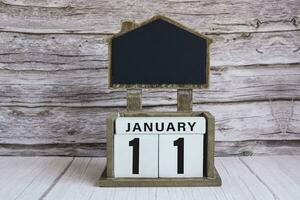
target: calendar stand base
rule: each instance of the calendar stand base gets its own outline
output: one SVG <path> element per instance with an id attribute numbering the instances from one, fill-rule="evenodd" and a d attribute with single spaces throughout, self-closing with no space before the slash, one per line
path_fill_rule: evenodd
<path id="1" fill-rule="evenodd" d="M 99 186 L 102 187 L 186 187 L 195 186 L 193 187 L 200 186 L 221 186 L 222 182 L 220 177 L 216 169 L 215 170 L 215 177 L 213 178 L 205 178 L 207 177 L 199 178 L 108 178 L 106 175 L 106 168 L 103 172 L 101 177 L 99 181 Z"/>

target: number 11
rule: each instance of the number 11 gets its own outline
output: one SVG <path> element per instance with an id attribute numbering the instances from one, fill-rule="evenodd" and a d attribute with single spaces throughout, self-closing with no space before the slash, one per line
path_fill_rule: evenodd
<path id="1" fill-rule="evenodd" d="M 177 174 L 184 174 L 184 138 L 179 138 L 172 143 L 174 144 L 172 145 L 177 146 Z M 134 138 L 133 140 L 129 141 L 129 146 L 132 146 L 133 148 L 133 155 L 132 170 L 132 174 L 139 174 L 139 138 Z"/>

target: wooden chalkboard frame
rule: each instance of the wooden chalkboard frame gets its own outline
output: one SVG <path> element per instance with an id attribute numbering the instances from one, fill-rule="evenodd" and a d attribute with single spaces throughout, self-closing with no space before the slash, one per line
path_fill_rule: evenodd
<path id="1" fill-rule="evenodd" d="M 157 15 L 139 24 L 135 24 L 134 22 L 130 22 L 134 25 L 130 28 L 122 27 L 122 29 L 119 33 L 115 34 L 110 38 L 108 40 L 108 48 L 109 46 L 108 53 L 109 60 L 108 73 L 109 73 L 108 80 L 108 84 L 110 88 L 160 88 L 183 89 L 188 89 L 207 88 L 209 87 L 210 63 L 210 44 L 214 41 L 210 38 L 200 33 L 181 24 L 165 16 L 159 15 Z M 206 82 L 203 84 L 116 84 L 112 83 L 112 40 L 127 33 L 143 26 L 147 24 L 156 20 L 161 19 L 166 21 L 178 27 L 179 28 L 189 32 L 193 34 L 206 40 L 207 44 L 206 68 Z"/>

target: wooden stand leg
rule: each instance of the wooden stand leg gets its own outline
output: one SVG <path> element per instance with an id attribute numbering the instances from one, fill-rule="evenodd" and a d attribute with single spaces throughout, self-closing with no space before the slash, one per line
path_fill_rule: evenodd
<path id="1" fill-rule="evenodd" d="M 192 98 L 193 90 L 191 89 L 178 89 L 177 92 L 177 111 L 180 112 L 191 112 L 192 110 Z"/>
<path id="2" fill-rule="evenodd" d="M 142 89 L 128 89 L 127 92 L 127 110 L 130 111 L 141 111 L 142 109 L 142 99 L 141 101 L 142 93 Z"/>

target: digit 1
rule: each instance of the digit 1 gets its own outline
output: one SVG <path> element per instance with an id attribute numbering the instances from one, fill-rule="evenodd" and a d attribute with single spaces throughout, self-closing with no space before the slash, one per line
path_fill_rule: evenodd
<path id="1" fill-rule="evenodd" d="M 183 174 L 184 172 L 184 138 L 177 138 L 179 139 L 175 140 L 173 145 L 176 146 L 177 146 L 177 174 Z"/>
<path id="2" fill-rule="evenodd" d="M 132 146 L 133 148 L 133 155 L 132 170 L 132 174 L 139 174 L 139 138 L 134 138 L 133 140 L 129 141 L 129 146 Z"/>

